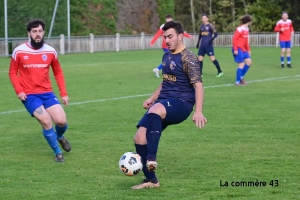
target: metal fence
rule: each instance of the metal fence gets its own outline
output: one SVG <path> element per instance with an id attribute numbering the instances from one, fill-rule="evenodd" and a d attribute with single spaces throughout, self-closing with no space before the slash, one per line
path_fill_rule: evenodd
<path id="1" fill-rule="evenodd" d="M 46 43 L 54 47 L 59 54 L 74 53 L 92 52 L 111 51 L 139 50 L 150 49 L 156 49 L 161 48 L 161 43 L 162 38 L 159 38 L 154 45 L 150 48 L 149 44 L 153 36 L 154 35 L 147 35 L 143 33 L 139 35 L 122 35 L 118 34 L 114 35 L 95 36 L 91 34 L 88 36 L 73 36 L 69 38 L 63 35 L 59 37 L 53 37 L 48 40 L 46 39 Z M 249 38 L 249 42 L 250 46 L 274 46 L 278 45 L 278 35 L 275 33 L 251 33 Z M 9 37 L 7 41 L 0 37 L 0 56 L 10 56 L 14 48 L 28 40 L 28 38 L 10 38 Z M 232 44 L 232 40 L 233 34 L 228 34 L 224 33 L 218 35 L 214 42 L 214 46 L 226 46 L 230 47 Z M 194 35 L 194 38 L 190 39 L 186 38 L 185 37 L 184 42 L 187 47 L 195 47 L 196 43 L 197 43 L 198 35 Z M 292 39 L 293 46 L 300 46 L 300 33 L 295 33 Z"/>

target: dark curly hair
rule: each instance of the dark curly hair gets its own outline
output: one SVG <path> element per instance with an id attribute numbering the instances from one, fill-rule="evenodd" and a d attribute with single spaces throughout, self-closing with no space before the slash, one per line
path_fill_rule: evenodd
<path id="1" fill-rule="evenodd" d="M 30 20 L 27 24 L 27 31 L 30 32 L 32 28 L 36 28 L 40 25 L 41 25 L 44 31 L 45 27 L 45 22 L 43 20 L 39 19 L 34 19 Z"/>
<path id="2" fill-rule="evenodd" d="M 252 21 L 252 17 L 249 15 L 247 14 L 245 15 L 240 19 L 242 24 L 245 24 Z"/>
<path id="3" fill-rule="evenodd" d="M 183 34 L 184 30 L 183 31 L 183 27 L 180 22 L 176 21 L 169 21 L 171 22 L 167 22 L 163 27 L 162 30 L 165 31 L 166 31 L 171 28 L 174 28 L 177 34 Z"/>

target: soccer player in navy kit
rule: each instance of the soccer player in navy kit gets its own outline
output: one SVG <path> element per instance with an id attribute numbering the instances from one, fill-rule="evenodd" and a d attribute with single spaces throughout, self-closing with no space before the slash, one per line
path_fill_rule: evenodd
<path id="1" fill-rule="evenodd" d="M 208 21 L 208 17 L 207 15 L 203 15 L 202 17 L 202 21 L 203 23 L 200 27 L 198 41 L 196 47 L 197 48 L 199 48 L 198 55 L 200 63 L 200 70 L 202 75 L 203 61 L 203 59 L 206 53 L 209 57 L 210 57 L 210 59 L 216 67 L 217 69 L 217 76 L 215 77 L 220 77 L 224 74 L 223 73 L 219 64 L 214 55 L 213 41 L 218 35 L 218 34 L 214 26 Z"/>
<path id="2" fill-rule="evenodd" d="M 156 156 L 159 142 L 162 131 L 168 126 L 174 124 L 178 124 L 187 119 L 195 106 L 195 111 L 192 118 L 198 128 L 202 128 L 207 121 L 202 113 L 203 97 L 204 93 L 200 71 L 200 64 L 197 56 L 185 47 L 183 43 L 183 30 L 182 26 L 179 22 L 171 21 L 165 24 L 163 28 L 163 32 L 169 52 L 165 53 L 162 59 L 162 63 L 163 81 L 150 97 L 143 102 L 143 107 L 148 110 L 139 122 L 137 126 L 138 129 L 134 137 L 136 152 L 142 157 L 143 163 L 143 171 L 146 178 L 142 183 L 132 187 L 132 189 L 140 189 L 152 187 L 159 187 L 160 185 L 154 171 L 157 167 Z"/>

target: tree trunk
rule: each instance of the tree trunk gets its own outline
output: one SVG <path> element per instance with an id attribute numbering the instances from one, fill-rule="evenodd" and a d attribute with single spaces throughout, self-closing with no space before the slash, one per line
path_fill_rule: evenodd
<path id="1" fill-rule="evenodd" d="M 195 22 L 194 9 L 193 0 L 190 0 L 191 15 L 193 30 L 194 35 L 196 33 L 195 30 Z"/>
<path id="2" fill-rule="evenodd" d="M 246 11 L 246 0 L 243 0 L 243 3 L 245 11 Z"/>

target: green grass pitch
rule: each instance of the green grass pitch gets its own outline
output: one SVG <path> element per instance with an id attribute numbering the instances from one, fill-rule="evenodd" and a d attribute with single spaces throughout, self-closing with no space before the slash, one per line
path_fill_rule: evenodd
<path id="1" fill-rule="evenodd" d="M 9 58 L 0 58 L 0 142 L 1 146 L 0 173 L 0 199 L 110 199 L 248 199 L 300 199 L 300 130 L 300 108 L 299 104 L 300 72 L 300 47 L 292 48 L 292 69 L 280 69 L 280 48 L 258 48 L 252 47 L 253 64 L 245 78 L 250 83 L 244 87 L 234 86 L 236 66 L 233 60 L 230 48 L 215 48 L 215 54 L 224 72 L 224 77 L 216 78 L 216 69 L 206 56 L 204 60 L 203 81 L 205 88 L 205 96 L 203 112 L 208 121 L 204 129 L 197 129 L 191 120 L 191 116 L 181 124 L 168 127 L 163 133 L 159 146 L 157 175 L 161 184 L 161 188 L 132 191 L 130 187 L 141 182 L 143 178 L 142 174 L 132 177 L 125 176 L 118 170 L 118 161 L 121 155 L 128 151 L 134 151 L 133 138 L 136 130 L 135 126 L 145 111 L 142 107 L 142 103 L 157 87 L 161 80 L 155 77 L 151 70 L 161 62 L 162 50 L 108 52 L 89 54 L 74 54 L 58 56 L 64 71 L 71 105 L 65 107 L 69 125 L 66 135 L 72 146 L 72 151 L 65 154 L 66 163 L 55 163 L 53 154 L 42 134 L 40 125 L 35 119 L 31 118 L 17 98 L 10 83 L 8 76 Z M 265 182 L 267 186 L 243 186 L 244 182 L 261 184 Z M 58 94 L 56 84 L 53 80 L 54 91 Z"/>

